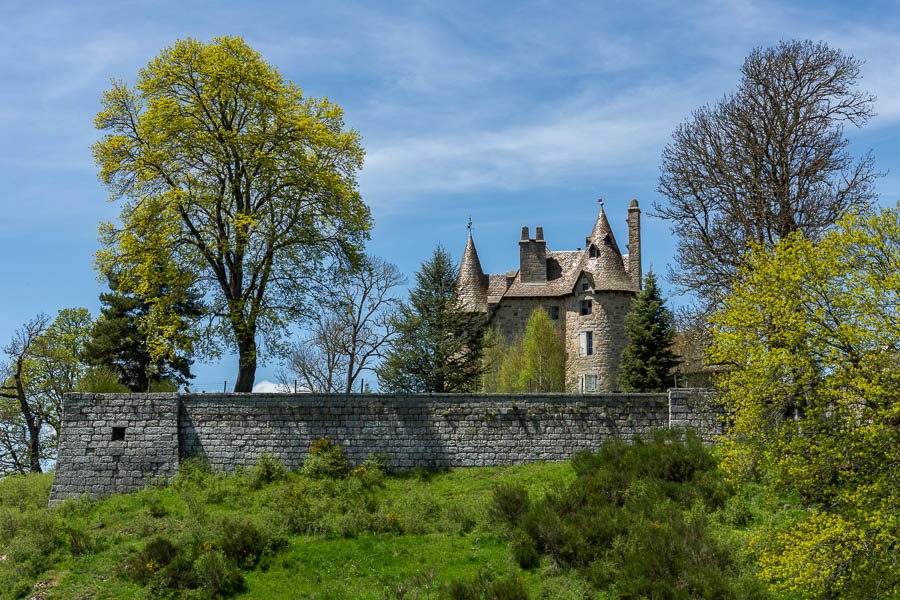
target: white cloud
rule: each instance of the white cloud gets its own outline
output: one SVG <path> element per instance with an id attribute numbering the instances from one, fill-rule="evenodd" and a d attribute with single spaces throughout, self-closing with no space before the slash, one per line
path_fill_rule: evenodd
<path id="1" fill-rule="evenodd" d="M 252 390 L 253 393 L 277 393 L 284 392 L 283 386 L 280 384 L 272 382 L 267 380 L 256 382 Z"/>

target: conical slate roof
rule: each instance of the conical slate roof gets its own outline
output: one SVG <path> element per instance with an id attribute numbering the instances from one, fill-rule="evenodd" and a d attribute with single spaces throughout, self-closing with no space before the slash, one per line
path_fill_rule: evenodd
<path id="1" fill-rule="evenodd" d="M 460 270 L 457 285 L 459 300 L 463 307 L 473 311 L 477 310 L 482 311 L 487 309 L 487 297 L 488 279 L 483 272 L 472 237 L 471 231 L 469 231 L 468 240 L 460 265 Z"/>
<path id="2" fill-rule="evenodd" d="M 601 203 L 599 213 L 591 235 L 586 244 L 584 255 L 583 269 L 591 274 L 595 283 L 595 289 L 616 290 L 634 290 L 634 285 L 626 271 L 621 253 L 616 242 Z"/>

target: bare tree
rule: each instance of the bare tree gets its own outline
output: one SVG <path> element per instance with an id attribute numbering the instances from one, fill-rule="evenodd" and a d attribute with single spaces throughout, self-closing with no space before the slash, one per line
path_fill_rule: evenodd
<path id="1" fill-rule="evenodd" d="M 27 392 L 29 382 L 27 377 L 28 363 L 39 340 L 49 326 L 49 316 L 41 314 L 36 317 L 17 330 L 12 340 L 3 350 L 12 359 L 4 370 L 4 381 L 0 389 L 0 397 L 4 398 L 0 427 L 0 469 L 4 472 L 42 472 L 40 461 L 42 457 L 41 446 L 41 434 L 44 410 Z"/>
<path id="2" fill-rule="evenodd" d="M 739 89 L 712 106 L 703 106 L 675 130 L 672 142 L 664 149 L 658 190 L 669 202 L 654 204 L 655 215 L 669 221 L 678 239 L 676 266 L 669 277 L 685 291 L 695 293 L 702 304 L 711 307 L 729 289 L 749 243 L 771 245 L 795 231 L 814 239 L 851 209 L 869 207 L 875 198 L 874 182 L 881 174 L 874 172 L 874 159 L 870 152 L 855 162 L 848 153 L 843 128 L 847 122 L 860 128 L 873 114 L 874 96 L 856 89 L 862 62 L 822 42 L 790 41 L 770 49 L 754 49 L 743 65 Z"/>
<path id="3" fill-rule="evenodd" d="M 393 295 L 394 288 L 407 282 L 396 266 L 374 256 L 365 260 L 359 270 L 339 279 L 331 297 L 325 300 L 309 334 L 298 343 L 293 345 L 284 371 L 279 376 L 282 388 L 289 390 L 298 379 L 305 391 L 343 393 L 350 393 L 363 371 L 372 369 L 376 360 L 382 357 L 385 348 L 395 335 L 395 315 L 401 300 Z"/>

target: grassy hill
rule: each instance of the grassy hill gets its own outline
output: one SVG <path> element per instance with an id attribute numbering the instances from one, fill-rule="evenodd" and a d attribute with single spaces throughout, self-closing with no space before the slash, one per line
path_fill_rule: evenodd
<path id="1" fill-rule="evenodd" d="M 345 599 L 449 598 L 453 599 L 722 598 L 768 598 L 766 590 L 755 578 L 745 541 L 775 517 L 750 490 L 738 495 L 724 483 L 713 456 L 694 438 L 683 444 L 670 434 L 659 434 L 655 440 L 633 445 L 609 443 L 597 455 L 579 454 L 571 462 L 387 474 L 381 469 L 385 456 L 353 469 L 342 461 L 340 449 L 323 441 L 299 473 L 286 472 L 276 460 L 264 455 L 254 467 L 229 475 L 212 473 L 203 462 L 187 461 L 169 485 L 99 500 L 69 500 L 47 508 L 51 475 L 10 476 L 0 482 L 0 598 L 136 598 Z"/>

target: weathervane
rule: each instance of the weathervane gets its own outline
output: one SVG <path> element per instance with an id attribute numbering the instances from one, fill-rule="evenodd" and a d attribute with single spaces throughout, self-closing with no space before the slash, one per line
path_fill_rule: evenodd
<path id="1" fill-rule="evenodd" d="M 471 233 L 472 225 L 472 220 L 470 215 L 468 218 L 467 230 L 468 228 L 469 233 Z"/>
<path id="2" fill-rule="evenodd" d="M 599 197 L 597 200 L 601 207 L 603 206 L 603 201 L 602 197 Z"/>

